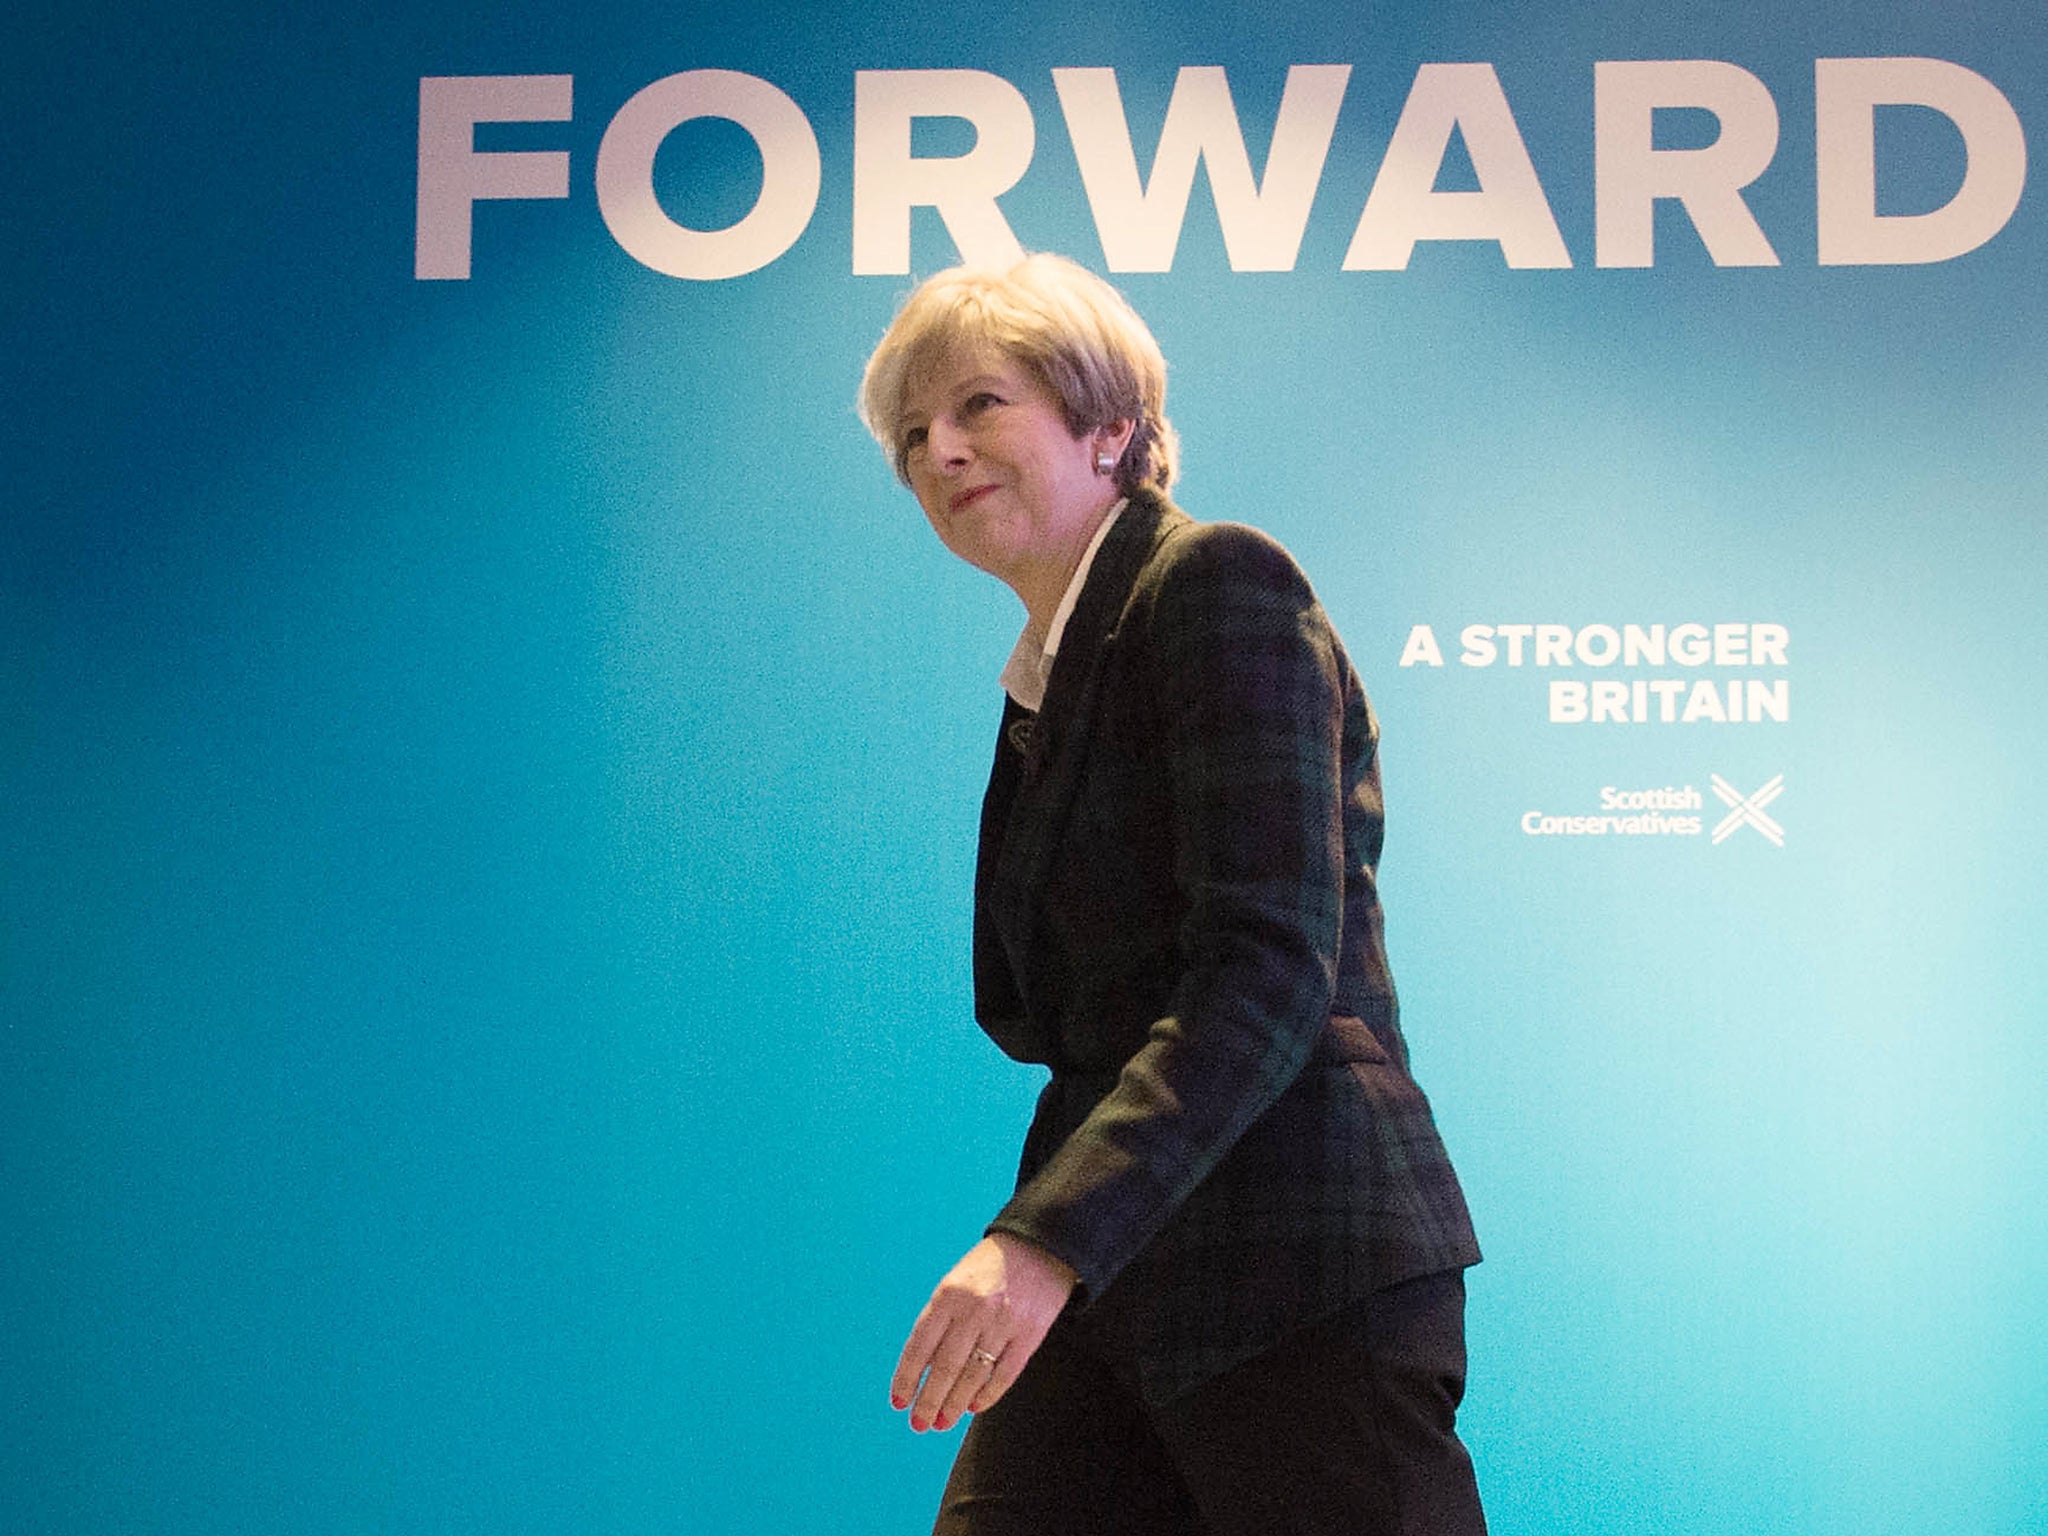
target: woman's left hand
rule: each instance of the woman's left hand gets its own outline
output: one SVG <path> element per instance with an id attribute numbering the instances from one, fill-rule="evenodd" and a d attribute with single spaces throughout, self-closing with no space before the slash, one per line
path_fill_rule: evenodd
<path id="1" fill-rule="evenodd" d="M 941 1281 L 919 1315 L 898 1362 L 890 1393 L 893 1406 L 910 1409 L 912 1429 L 948 1429 L 966 1412 L 978 1412 L 996 1402 L 1014 1382 L 1064 1306 L 1078 1279 L 1070 1267 L 1032 1243 L 998 1232 L 979 1241 Z"/>

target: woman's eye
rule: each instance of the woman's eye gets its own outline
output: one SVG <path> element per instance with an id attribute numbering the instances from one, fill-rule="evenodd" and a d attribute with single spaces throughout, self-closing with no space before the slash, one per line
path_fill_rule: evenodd
<path id="1" fill-rule="evenodd" d="M 928 436 L 927 429 L 920 427 L 910 429 L 903 434 L 900 451 L 906 456 L 924 446 Z"/>
<path id="2" fill-rule="evenodd" d="M 1002 403 L 1000 397 L 989 391 L 978 391 L 967 398 L 962 407 L 962 414 L 971 416 L 978 414 L 990 407 Z"/>

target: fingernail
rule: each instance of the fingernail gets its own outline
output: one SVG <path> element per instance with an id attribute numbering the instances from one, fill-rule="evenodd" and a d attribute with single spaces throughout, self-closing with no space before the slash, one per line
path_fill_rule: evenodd
<path id="1" fill-rule="evenodd" d="M 901 1410 L 908 1406 L 908 1400 L 892 1392 L 890 1397 L 890 1401 L 893 1408 Z"/>

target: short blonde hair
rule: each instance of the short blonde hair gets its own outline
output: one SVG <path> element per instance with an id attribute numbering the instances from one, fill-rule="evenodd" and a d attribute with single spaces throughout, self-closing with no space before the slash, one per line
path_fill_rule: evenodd
<path id="1" fill-rule="evenodd" d="M 899 420 L 905 390 L 916 371 L 959 349 L 991 348 L 1024 366 L 1059 402 L 1068 427 L 1076 437 L 1130 419 L 1135 429 L 1115 469 L 1118 486 L 1126 495 L 1147 484 L 1164 493 L 1177 473 L 1178 439 L 1164 413 L 1166 365 L 1155 338 L 1121 294 L 1106 281 L 1062 256 L 1038 252 L 1001 268 L 954 267 L 926 279 L 906 300 L 866 364 L 858 401 L 860 419 L 890 457 L 899 478 L 906 478 L 906 444 L 901 440 Z"/>

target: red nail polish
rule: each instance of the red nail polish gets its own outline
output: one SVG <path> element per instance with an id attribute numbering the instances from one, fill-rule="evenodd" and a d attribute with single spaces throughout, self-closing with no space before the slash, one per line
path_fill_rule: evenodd
<path id="1" fill-rule="evenodd" d="M 902 1398 L 896 1394 L 892 1393 L 890 1397 L 891 1404 L 894 1409 L 901 1410 L 908 1406 L 907 1400 Z"/>

